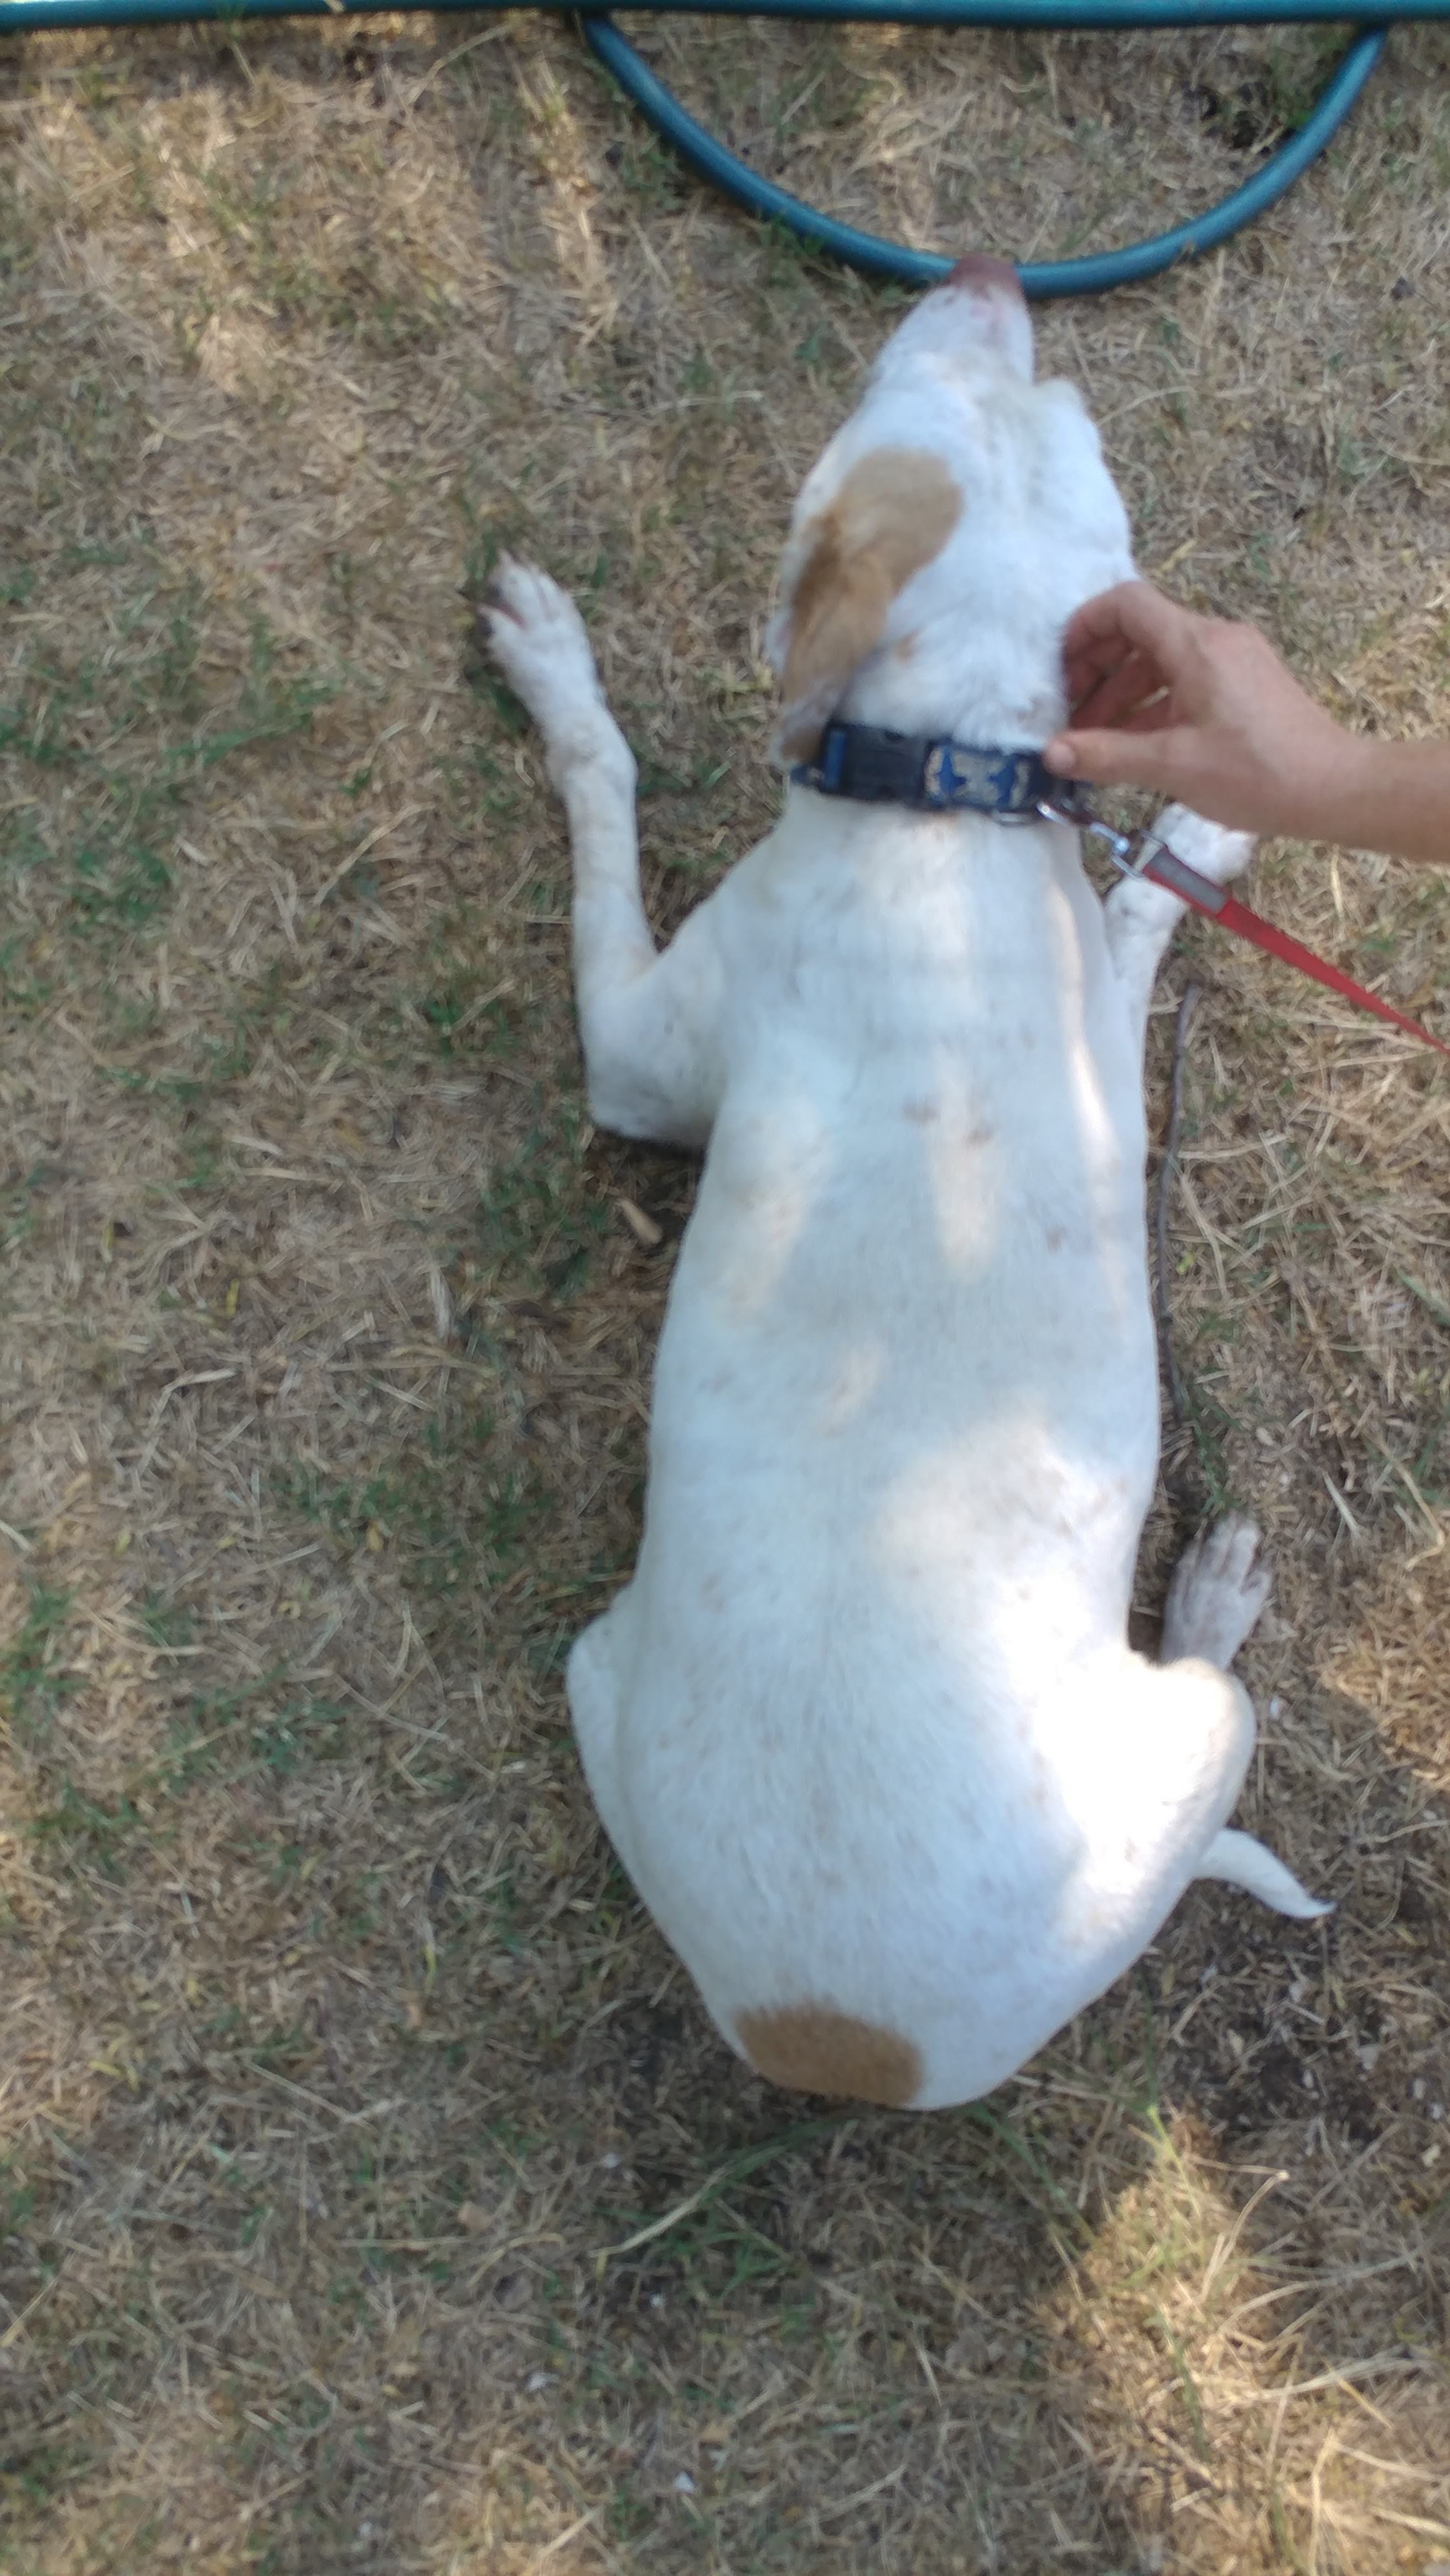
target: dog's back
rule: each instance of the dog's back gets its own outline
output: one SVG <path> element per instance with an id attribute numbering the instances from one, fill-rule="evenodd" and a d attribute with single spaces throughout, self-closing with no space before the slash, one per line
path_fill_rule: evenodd
<path id="1" fill-rule="evenodd" d="M 1007 837 L 978 822 L 807 808 L 738 870 L 717 900 L 730 989 L 725 1084 L 696 1208 L 680 1257 L 656 1372 L 647 1529 L 634 1584 L 615 1618 L 621 1686 L 612 1776 L 596 1787 L 642 1886 L 736 2046 L 782 1988 L 909 2043 L 946 2093 L 985 2089 L 1085 1998 L 1070 1912 L 1075 1863 L 1099 1824 L 1098 1784 L 1078 1816 L 1060 1737 L 1082 1736 L 1094 1695 L 1132 1692 L 1123 1634 L 1133 1555 L 1152 1481 L 1155 1368 L 1145 1289 L 1136 1062 L 1100 927 L 1069 837 L 1046 826 Z M 820 2005 L 811 2023 L 812 2081 L 822 2076 Z M 1102 1984 L 1098 1924 L 1086 1991 Z M 1142 1939 L 1135 1907 L 1123 1956 Z"/>

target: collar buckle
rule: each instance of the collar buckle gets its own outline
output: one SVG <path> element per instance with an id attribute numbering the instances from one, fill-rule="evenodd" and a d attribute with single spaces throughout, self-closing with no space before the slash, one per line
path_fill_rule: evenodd
<path id="1" fill-rule="evenodd" d="M 1001 821 L 1026 822 L 1038 820 L 1038 802 L 1052 783 L 1036 751 L 900 734 L 888 729 L 834 719 L 825 729 L 816 760 L 791 768 L 791 781 L 822 794 L 866 803 L 883 802 L 924 814 L 980 813 Z"/>

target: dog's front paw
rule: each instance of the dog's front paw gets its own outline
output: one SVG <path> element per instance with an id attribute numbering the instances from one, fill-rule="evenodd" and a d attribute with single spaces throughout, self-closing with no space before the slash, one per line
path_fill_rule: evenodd
<path id="1" fill-rule="evenodd" d="M 477 612 L 481 637 L 509 683 L 540 727 L 551 751 L 558 749 L 583 720 L 597 720 L 603 701 L 584 625 L 573 600 L 545 573 L 505 555 Z"/>
<path id="2" fill-rule="evenodd" d="M 1163 1620 L 1162 1660 L 1166 1663 L 1186 1658 L 1201 1659 L 1226 1670 L 1262 1612 L 1270 1592 L 1270 1578 L 1257 1559 L 1261 1533 L 1248 1519 L 1231 1515 L 1201 1529 L 1182 1554 L 1171 1578 Z"/>
<path id="3" fill-rule="evenodd" d="M 1254 836 L 1209 822 L 1179 804 L 1167 806 L 1155 825 L 1156 834 L 1177 857 L 1215 884 L 1224 885 L 1246 868 L 1255 848 Z"/>

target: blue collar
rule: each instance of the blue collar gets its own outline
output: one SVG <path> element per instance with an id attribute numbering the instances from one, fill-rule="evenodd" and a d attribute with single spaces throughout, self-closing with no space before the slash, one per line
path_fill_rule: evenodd
<path id="1" fill-rule="evenodd" d="M 890 802 L 916 811 L 938 813 L 961 811 L 1027 819 L 1044 800 L 1061 801 L 1064 783 L 1047 771 L 1038 753 L 904 735 L 886 729 L 853 723 L 833 722 L 826 727 L 816 761 L 792 767 L 789 779 L 821 794 L 868 802 Z"/>

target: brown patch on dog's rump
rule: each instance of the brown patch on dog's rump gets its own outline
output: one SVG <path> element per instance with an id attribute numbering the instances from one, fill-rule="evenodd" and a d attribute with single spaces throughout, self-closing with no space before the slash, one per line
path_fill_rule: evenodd
<path id="1" fill-rule="evenodd" d="M 856 670 L 880 641 L 894 599 L 909 579 L 939 552 L 962 513 L 962 492 L 944 463 L 925 449 L 891 446 L 874 449 L 849 470 L 829 507 L 816 520 L 810 548 L 792 595 L 778 749 L 785 759 L 803 759 L 816 751 L 823 726 Z"/>
<path id="2" fill-rule="evenodd" d="M 737 2033 L 755 2071 L 785 2088 L 868 2101 L 890 2107 L 904 2107 L 920 2092 L 924 2069 L 916 2044 L 895 2032 L 842 2013 L 823 2003 L 807 2003 L 744 2013 L 737 2018 Z"/>

